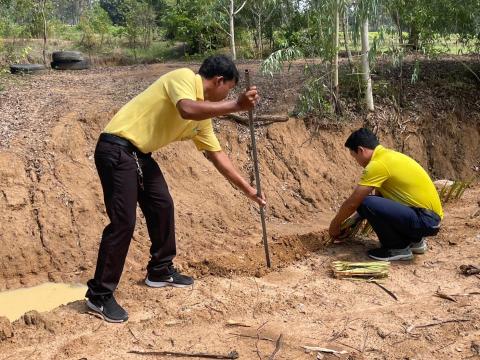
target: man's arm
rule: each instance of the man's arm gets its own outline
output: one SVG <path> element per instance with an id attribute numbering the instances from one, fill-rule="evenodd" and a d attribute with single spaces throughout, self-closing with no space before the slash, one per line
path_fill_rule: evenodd
<path id="1" fill-rule="evenodd" d="M 215 102 L 205 101 L 196 101 L 188 99 L 183 99 L 177 102 L 177 108 L 182 118 L 190 120 L 198 120 L 198 121 L 235 112 L 246 111 L 252 109 L 259 97 L 255 86 L 252 86 L 249 90 L 242 93 L 239 96 L 236 100 L 228 100 Z"/>
<path id="2" fill-rule="evenodd" d="M 247 197 L 261 205 L 265 207 L 266 203 L 263 193 L 261 198 L 257 196 L 257 192 L 239 173 L 235 168 L 231 162 L 228 156 L 222 151 L 218 151 L 214 152 L 210 151 L 206 151 L 207 157 L 214 165 L 219 172 L 228 180 L 244 192 Z"/>
<path id="3" fill-rule="evenodd" d="M 343 203 L 338 212 L 334 218 L 331 222 L 329 229 L 329 233 L 331 237 L 337 237 L 341 233 L 340 226 L 344 220 L 348 218 L 361 204 L 365 197 L 369 195 L 375 187 L 364 186 L 358 185 L 354 191 L 348 199 Z"/>

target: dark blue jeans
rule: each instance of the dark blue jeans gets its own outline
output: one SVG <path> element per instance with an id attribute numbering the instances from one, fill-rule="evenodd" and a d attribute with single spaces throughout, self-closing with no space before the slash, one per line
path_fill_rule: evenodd
<path id="1" fill-rule="evenodd" d="M 368 220 L 378 237 L 382 247 L 390 249 L 402 249 L 407 247 L 412 243 L 420 241 L 423 237 L 436 235 L 439 231 L 440 217 L 432 211 L 425 209 L 409 207 L 392 200 L 377 196 L 367 196 L 357 210 L 358 214 L 363 218 Z"/>

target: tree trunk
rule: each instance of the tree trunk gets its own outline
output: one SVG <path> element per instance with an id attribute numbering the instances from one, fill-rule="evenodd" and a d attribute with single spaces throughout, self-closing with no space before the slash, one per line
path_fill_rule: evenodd
<path id="1" fill-rule="evenodd" d="M 409 46 L 413 51 L 417 51 L 419 48 L 419 35 L 420 35 L 416 26 L 414 25 L 412 25 L 410 29 L 409 38 Z"/>
<path id="2" fill-rule="evenodd" d="M 348 14 L 346 6 L 345 8 L 345 15 L 342 19 L 342 25 L 344 37 L 345 49 L 347 53 L 349 65 L 352 75 L 355 71 L 352 54 L 349 47 L 348 22 Z"/>
<path id="3" fill-rule="evenodd" d="M 364 81 L 365 91 L 365 97 L 367 109 L 370 111 L 374 111 L 374 107 L 372 89 L 372 82 L 370 74 L 369 61 L 368 57 L 369 53 L 369 42 L 368 35 L 369 33 L 368 18 L 365 18 L 362 25 L 362 34 L 361 38 L 362 48 L 362 76 Z"/>
<path id="4" fill-rule="evenodd" d="M 396 10 L 395 15 L 395 22 L 397 27 L 399 43 L 400 46 L 403 46 L 403 36 L 400 17 L 398 10 Z"/>
<path id="5" fill-rule="evenodd" d="M 46 0 L 43 0 L 42 3 L 42 7 L 43 27 L 43 50 L 42 52 L 43 56 L 43 60 L 45 67 L 47 64 L 46 56 L 47 36 L 47 24 L 45 12 L 46 2 Z"/>
<path id="6" fill-rule="evenodd" d="M 339 60 L 338 56 L 339 34 L 339 15 L 338 0 L 335 0 L 335 26 L 333 44 L 334 49 L 333 68 L 333 85 L 334 101 L 335 109 L 336 113 L 339 113 Z"/>
<path id="7" fill-rule="evenodd" d="M 234 33 L 234 0 L 230 0 L 230 10 L 229 14 L 230 26 L 230 42 L 231 46 L 232 60 L 236 60 L 235 38 Z"/>
<path id="8" fill-rule="evenodd" d="M 253 35 L 253 39 L 256 51 L 255 55 L 258 57 L 259 49 L 257 33 L 258 32 L 254 32 Z"/>
<path id="9" fill-rule="evenodd" d="M 260 13 L 258 16 L 258 31 L 259 49 L 260 59 L 263 59 L 263 46 L 262 27 L 262 18 Z"/>

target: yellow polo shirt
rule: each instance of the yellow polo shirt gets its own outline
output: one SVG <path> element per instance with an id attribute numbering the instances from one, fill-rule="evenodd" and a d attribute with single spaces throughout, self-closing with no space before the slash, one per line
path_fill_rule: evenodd
<path id="1" fill-rule="evenodd" d="M 406 155 L 378 145 L 374 150 L 371 160 L 365 168 L 360 181 L 358 185 L 374 187 L 378 189 L 383 197 L 393 200 L 408 206 L 432 210 L 443 219 L 443 212 L 442 207 L 438 193 L 434 185 L 426 171 L 414 160 Z"/>
<path id="2" fill-rule="evenodd" d="M 152 152 L 175 141 L 187 140 L 192 139 L 199 151 L 220 151 L 221 147 L 217 138 L 214 133 L 211 119 L 199 121 L 183 119 L 176 107 L 177 102 L 183 99 L 198 100 L 204 100 L 203 87 L 201 76 L 186 68 L 182 68 L 170 72 L 162 76 L 144 91 L 138 95 L 121 108 L 106 126 L 104 132 L 116 135 L 128 140 L 144 153 Z"/>

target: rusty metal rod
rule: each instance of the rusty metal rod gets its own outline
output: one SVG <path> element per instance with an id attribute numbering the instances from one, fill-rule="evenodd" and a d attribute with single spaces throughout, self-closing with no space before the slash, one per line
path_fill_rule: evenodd
<path id="1" fill-rule="evenodd" d="M 257 196 L 261 197 L 262 195 L 258 161 L 256 142 L 254 126 L 253 121 L 253 110 L 249 110 L 248 112 L 250 133 L 251 137 L 252 149 L 252 155 L 254 164 L 255 178 L 256 182 Z M 267 267 L 270 268 L 271 266 L 267 237 L 267 234 L 265 216 L 265 211 L 264 206 L 260 206 L 260 212 L 262 228 L 263 238 L 263 243 L 265 252 L 266 260 Z M 250 88 L 250 74 L 247 68 L 245 71 L 246 86 L 247 92 Z"/>

